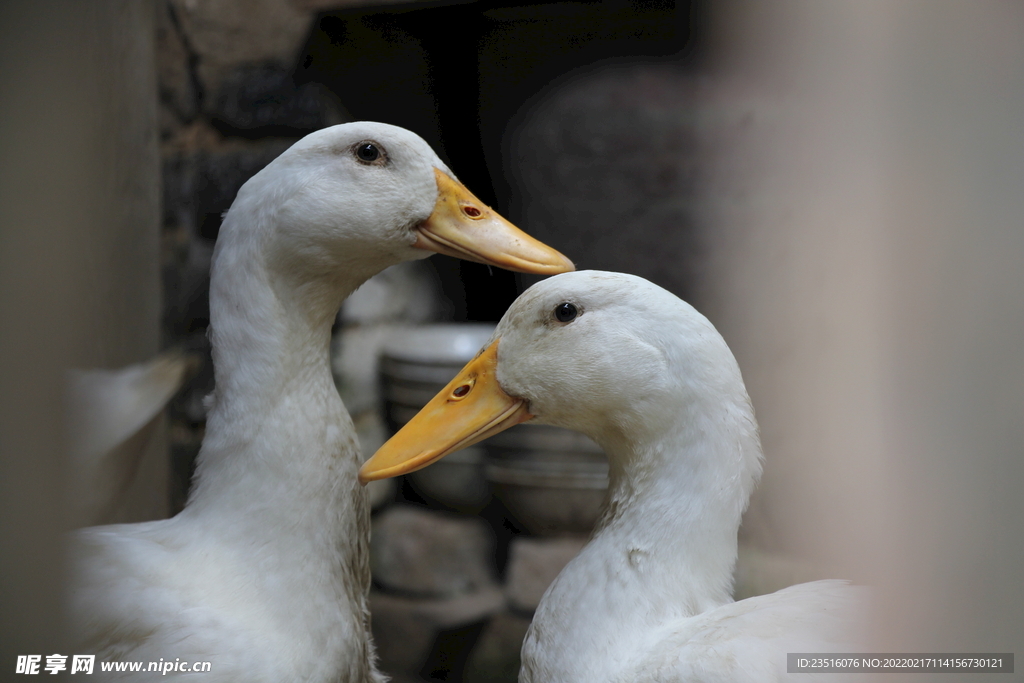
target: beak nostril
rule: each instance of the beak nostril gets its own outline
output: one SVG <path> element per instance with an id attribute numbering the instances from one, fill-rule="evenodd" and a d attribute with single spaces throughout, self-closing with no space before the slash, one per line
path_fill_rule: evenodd
<path id="1" fill-rule="evenodd" d="M 462 210 L 465 214 L 471 218 L 477 218 L 481 216 L 482 212 L 477 208 L 473 206 L 463 206 Z"/>
<path id="2" fill-rule="evenodd" d="M 452 392 L 453 396 L 459 398 L 463 397 L 468 394 L 471 388 L 471 384 L 465 384 L 458 387 Z"/>

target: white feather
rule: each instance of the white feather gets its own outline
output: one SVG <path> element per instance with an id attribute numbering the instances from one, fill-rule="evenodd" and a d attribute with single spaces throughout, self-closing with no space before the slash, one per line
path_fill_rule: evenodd
<path id="1" fill-rule="evenodd" d="M 389 265 L 430 255 L 413 247 L 415 226 L 429 216 L 438 197 L 433 168 L 449 172 L 424 141 L 408 131 L 382 124 L 353 123 L 322 130 L 301 140 L 245 184 L 225 218 L 214 254 L 210 304 L 216 387 L 188 507 L 172 520 L 84 529 L 74 539 L 75 574 L 71 599 L 79 652 L 97 654 L 97 663 L 109 660 L 211 662 L 204 682 L 239 681 L 383 682 L 377 670 L 369 630 L 368 503 L 355 475 L 361 460 L 351 422 L 334 387 L 327 356 L 331 324 L 343 299 L 364 281 Z M 359 164 L 351 154 L 355 143 L 372 139 L 387 150 L 387 167 Z M 152 672 L 134 675 L 134 679 L 153 680 Z"/>
<path id="2" fill-rule="evenodd" d="M 839 652 L 854 647 L 863 590 L 839 581 L 812 582 L 734 603 L 731 594 L 738 528 L 752 490 L 760 476 L 762 457 L 756 421 L 737 363 L 722 337 L 705 317 L 672 294 L 640 278 L 622 274 L 586 271 L 555 276 L 532 287 L 515 302 L 498 325 L 498 381 L 508 394 L 527 399 L 536 420 L 581 431 L 602 445 L 610 460 L 610 487 L 606 508 L 588 544 L 560 573 L 540 602 L 522 649 L 521 683 L 599 683 L 766 682 L 786 679 L 787 652 Z M 563 324 L 552 313 L 563 302 L 574 304 L 579 315 Z M 797 681 L 817 680 L 805 674 L 793 675 Z"/>

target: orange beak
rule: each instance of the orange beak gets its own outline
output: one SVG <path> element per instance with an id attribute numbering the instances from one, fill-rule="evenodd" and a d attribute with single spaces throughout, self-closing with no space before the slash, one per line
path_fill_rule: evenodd
<path id="1" fill-rule="evenodd" d="M 438 195 L 434 209 L 429 218 L 417 227 L 418 238 L 414 246 L 463 259 L 496 266 L 514 271 L 546 275 L 551 275 L 575 270 L 573 263 L 559 252 L 526 234 L 476 198 L 466 187 L 435 167 Z"/>
<path id="2" fill-rule="evenodd" d="M 502 390 L 496 378 L 498 340 L 497 340 L 472 361 L 410 421 L 375 453 L 361 468 L 359 474 L 359 483 L 396 476 L 420 469 L 451 453 L 471 445 L 533 417 L 527 410 L 525 400 L 511 397 Z"/>

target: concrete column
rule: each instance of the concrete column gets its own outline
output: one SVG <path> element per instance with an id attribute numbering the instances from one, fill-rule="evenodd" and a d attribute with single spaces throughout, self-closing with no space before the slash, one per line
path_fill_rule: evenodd
<path id="1" fill-rule="evenodd" d="M 717 241 L 713 295 L 705 307 L 737 354 L 760 419 L 766 455 L 766 475 L 753 505 L 775 537 L 756 539 L 817 560 L 832 574 L 875 586 L 878 609 L 873 645 L 877 651 L 1020 652 L 1024 647 L 1024 499 L 1019 490 L 1024 478 L 1024 20 L 1024 5 L 1001 2 L 849 2 L 724 2 L 714 7 L 716 98 L 748 107 L 747 123 L 727 140 L 714 141 L 708 163 L 718 165 L 719 193 L 707 213 Z"/>
<path id="2" fill-rule="evenodd" d="M 62 581 L 65 568 L 63 532 L 76 525 L 68 502 L 76 482 L 70 480 L 63 404 L 66 374 L 69 368 L 117 367 L 147 359 L 159 350 L 159 200 L 152 3 L 134 0 L 54 1 L 29 0 L 0 3 L 0 253 L 0 542 L 3 558 L 0 580 L 0 661 L 5 678 L 13 673 L 16 654 L 66 653 L 60 630 Z M 166 503 L 166 460 L 156 448 L 140 472 L 149 491 L 137 514 L 156 515 Z"/>

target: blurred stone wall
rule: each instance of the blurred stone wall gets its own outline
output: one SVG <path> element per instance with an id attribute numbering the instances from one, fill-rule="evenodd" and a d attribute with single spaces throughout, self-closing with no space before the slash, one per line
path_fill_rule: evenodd
<path id="1" fill-rule="evenodd" d="M 689 300 L 701 284 L 706 255 L 696 216 L 702 189 L 697 146 L 705 132 L 698 100 L 700 79 L 679 62 L 638 62 L 597 67 L 564 77 L 521 110 L 506 136 L 505 171 L 513 186 L 513 219 L 530 226 L 536 236 L 571 255 L 578 268 L 621 271 L 643 276 Z"/>

